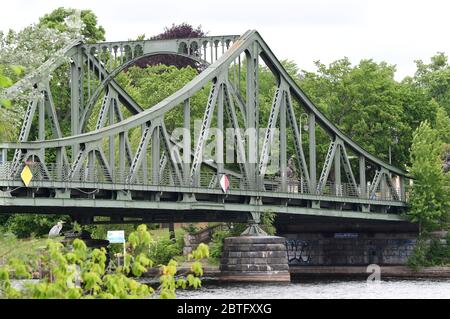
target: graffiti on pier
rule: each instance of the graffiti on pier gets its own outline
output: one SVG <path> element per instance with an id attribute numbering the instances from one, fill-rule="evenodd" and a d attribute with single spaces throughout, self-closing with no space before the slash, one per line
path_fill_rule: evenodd
<path id="1" fill-rule="evenodd" d="M 311 248 L 307 241 L 296 239 L 287 239 L 285 243 L 287 252 L 288 262 L 290 264 L 306 264 L 310 263 L 311 259 Z"/>

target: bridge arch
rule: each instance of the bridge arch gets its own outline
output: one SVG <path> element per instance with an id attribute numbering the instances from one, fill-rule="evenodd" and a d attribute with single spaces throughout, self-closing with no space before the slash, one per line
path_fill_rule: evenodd
<path id="1" fill-rule="evenodd" d="M 83 130 L 86 127 L 87 121 L 92 111 L 95 104 L 98 100 L 101 94 L 116 76 L 123 71 L 132 66 L 137 62 L 143 59 L 155 56 L 165 55 L 170 56 L 168 55 L 183 57 L 191 60 L 198 63 L 200 65 L 206 66 L 210 64 L 209 63 L 197 57 L 190 55 L 186 53 L 177 53 L 166 51 L 158 51 L 139 55 L 133 58 L 120 65 L 114 69 L 103 79 L 94 92 L 91 96 L 86 105 L 82 114 L 80 122 L 80 126 Z"/>

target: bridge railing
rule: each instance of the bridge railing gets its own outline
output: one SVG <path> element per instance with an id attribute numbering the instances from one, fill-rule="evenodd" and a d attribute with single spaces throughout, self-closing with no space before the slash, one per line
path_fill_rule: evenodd
<path id="1" fill-rule="evenodd" d="M 27 163 L 33 175 L 30 187 L 44 187 L 49 184 L 63 183 L 65 187 L 70 187 L 71 184 L 88 188 L 101 188 L 108 184 L 124 185 L 131 189 L 136 186 L 165 186 L 182 187 L 187 185 L 177 179 L 175 174 L 167 167 L 160 172 L 157 182 L 153 181 L 152 173 L 150 169 L 146 171 L 140 170 L 138 174 L 131 176 L 128 170 L 115 169 L 113 174 L 109 172 L 107 168 L 98 165 L 83 167 L 74 173 L 69 165 L 43 164 L 39 162 Z M 300 179 L 289 178 L 284 185 L 279 176 L 266 176 L 259 190 L 252 187 L 243 179 L 227 174 L 230 184 L 230 191 L 263 191 L 277 193 L 285 193 L 326 196 L 333 197 L 361 198 L 380 201 L 405 201 L 406 197 L 402 199 L 399 188 L 386 188 L 383 192 L 380 185 L 375 190 L 371 190 L 370 184 L 366 186 L 367 191 L 362 194 L 360 186 L 346 183 L 336 184 L 329 181 L 325 184 L 321 193 L 311 192 L 306 183 Z M 16 167 L 10 162 L 0 163 L 0 187 L 11 186 L 21 183 L 21 172 L 25 166 L 25 162 Z M 198 187 L 204 189 L 221 190 L 220 177 L 214 172 L 201 172 Z"/>

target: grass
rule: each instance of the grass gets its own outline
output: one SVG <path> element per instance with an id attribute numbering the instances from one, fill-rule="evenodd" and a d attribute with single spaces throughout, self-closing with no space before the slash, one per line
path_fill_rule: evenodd
<path id="1" fill-rule="evenodd" d="M 0 233 L 0 265 L 3 265 L 8 259 L 13 258 L 18 258 L 24 260 L 30 259 L 31 257 L 35 255 L 38 250 L 45 247 L 47 238 L 18 239 L 14 236 L 10 234 L 6 234 Z"/>
<path id="2" fill-rule="evenodd" d="M 153 238 L 156 240 L 159 238 L 162 238 L 167 239 L 170 237 L 169 230 L 168 228 L 164 228 L 160 229 L 150 230 L 150 232 Z M 177 228 L 176 230 L 175 228 L 175 233 L 176 237 L 183 237 L 185 233 L 185 230 L 181 228 Z"/>
<path id="3" fill-rule="evenodd" d="M 37 251 L 45 247 L 46 245 L 47 238 L 40 238 L 18 239 L 13 235 L 8 233 L 2 233 L 0 230 L 0 266 L 4 264 L 8 259 L 13 258 L 18 258 L 24 260 L 30 259 L 35 256 Z M 160 229 L 150 230 L 151 236 L 152 234 L 154 240 L 163 239 L 169 239 L 169 232 L 168 228 Z M 182 238 L 186 232 L 182 228 L 178 228 L 174 230 L 177 238 Z M 178 256 L 179 262 L 184 261 L 184 256 Z M 56 238 L 57 240 L 62 238 Z"/>

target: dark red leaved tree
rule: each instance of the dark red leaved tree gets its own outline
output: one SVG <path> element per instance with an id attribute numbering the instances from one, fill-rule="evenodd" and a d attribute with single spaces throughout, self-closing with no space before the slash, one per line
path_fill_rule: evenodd
<path id="1" fill-rule="evenodd" d="M 182 23 L 178 25 L 173 24 L 170 28 L 166 27 L 163 32 L 157 35 L 150 38 L 150 40 L 161 40 L 176 39 L 191 38 L 202 37 L 208 34 L 202 30 L 201 25 L 195 28 L 191 25 L 186 23 Z M 141 67 L 145 67 L 148 65 L 155 65 L 160 64 L 171 65 L 175 66 L 179 68 L 190 66 L 200 71 L 199 64 L 191 59 L 185 57 L 173 55 L 157 55 L 138 60 L 135 65 Z"/>

